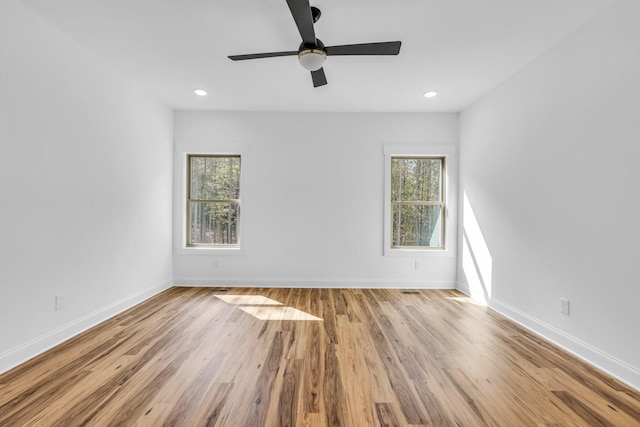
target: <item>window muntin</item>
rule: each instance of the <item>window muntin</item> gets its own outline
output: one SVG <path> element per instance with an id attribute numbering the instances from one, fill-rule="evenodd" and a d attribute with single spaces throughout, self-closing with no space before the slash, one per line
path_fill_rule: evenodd
<path id="1" fill-rule="evenodd" d="M 187 246 L 196 247 L 239 247 L 240 223 L 240 191 L 241 159 L 240 155 L 187 155 L 188 175 L 187 204 Z"/>
<path id="2" fill-rule="evenodd" d="M 391 249 L 444 249 L 445 211 L 445 202 L 444 175 L 445 161 L 443 157 L 397 156 L 391 156 L 391 228 Z"/>

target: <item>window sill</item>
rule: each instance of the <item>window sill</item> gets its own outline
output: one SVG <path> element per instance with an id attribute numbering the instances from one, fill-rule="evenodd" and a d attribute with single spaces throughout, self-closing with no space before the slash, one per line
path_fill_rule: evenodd
<path id="1" fill-rule="evenodd" d="M 178 254 L 189 255 L 212 255 L 216 256 L 221 255 L 245 255 L 245 250 L 240 247 L 230 247 L 226 248 L 222 247 L 182 247 L 178 249 Z"/>
<path id="2" fill-rule="evenodd" d="M 409 257 L 413 258 L 418 257 L 454 257 L 455 255 L 452 250 L 444 249 L 406 249 L 386 248 L 384 251 L 384 256 L 399 257 Z"/>

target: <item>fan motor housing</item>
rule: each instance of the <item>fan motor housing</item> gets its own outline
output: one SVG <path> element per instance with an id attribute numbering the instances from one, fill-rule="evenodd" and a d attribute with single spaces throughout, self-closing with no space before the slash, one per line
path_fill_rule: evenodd
<path id="1" fill-rule="evenodd" d="M 304 51 L 307 50 L 317 50 L 322 51 L 326 53 L 324 44 L 320 39 L 316 38 L 316 42 L 315 45 L 307 44 L 306 45 L 303 41 L 300 45 L 298 51 L 299 54 Z"/>
<path id="2" fill-rule="evenodd" d="M 298 60 L 302 67 L 310 71 L 316 71 L 321 68 L 327 56 L 324 47 L 324 45 L 317 37 L 315 46 L 303 42 L 300 46 L 298 52 Z"/>

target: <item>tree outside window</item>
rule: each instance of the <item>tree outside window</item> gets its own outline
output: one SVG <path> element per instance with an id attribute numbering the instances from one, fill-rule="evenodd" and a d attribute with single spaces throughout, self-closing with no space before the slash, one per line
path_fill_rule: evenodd
<path id="1" fill-rule="evenodd" d="M 415 157 L 393 156 L 391 160 L 391 244 L 392 248 L 427 248 L 444 249 L 444 220 L 445 216 L 444 185 L 444 157 Z"/>
<path id="2" fill-rule="evenodd" d="M 237 155 L 188 155 L 188 167 L 187 216 L 188 220 L 187 229 L 187 246 L 230 247 L 239 245 L 240 191 L 240 179 L 241 157 Z"/>

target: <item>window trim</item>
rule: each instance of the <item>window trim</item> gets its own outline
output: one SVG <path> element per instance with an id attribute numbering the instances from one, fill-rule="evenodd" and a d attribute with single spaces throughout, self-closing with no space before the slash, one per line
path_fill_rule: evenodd
<path id="1" fill-rule="evenodd" d="M 186 151 L 181 153 L 181 174 L 182 178 L 180 189 L 181 232 L 180 241 L 177 251 L 180 254 L 203 255 L 246 255 L 247 239 L 247 212 L 248 208 L 247 185 L 248 153 L 247 146 L 235 145 L 231 146 L 216 148 L 206 151 Z M 238 243 L 234 245 L 188 245 L 189 221 L 189 201 L 190 171 L 189 160 L 190 156 L 210 156 L 217 157 L 240 156 L 240 203 L 238 228 L 239 232 Z"/>
<path id="2" fill-rule="evenodd" d="M 454 236 L 455 219 L 449 216 L 450 206 L 455 203 L 452 199 L 453 194 L 451 183 L 451 175 L 454 171 L 456 147 L 439 145 L 414 145 L 410 146 L 396 145 L 384 145 L 384 227 L 383 252 L 384 256 L 403 256 L 407 257 L 438 256 L 454 256 L 452 249 L 456 244 L 451 240 Z M 443 198 L 444 206 L 442 232 L 442 247 L 393 247 L 392 228 L 393 214 L 391 196 L 391 158 L 443 158 Z"/>

